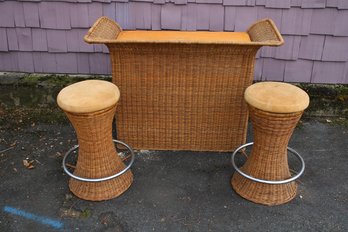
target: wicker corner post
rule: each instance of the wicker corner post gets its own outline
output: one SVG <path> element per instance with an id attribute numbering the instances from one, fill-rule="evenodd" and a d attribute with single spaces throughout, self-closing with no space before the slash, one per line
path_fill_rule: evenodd
<path id="1" fill-rule="evenodd" d="M 248 113 L 247 106 L 243 100 L 244 91 L 252 83 L 256 52 L 263 46 L 279 46 L 283 44 L 283 39 L 275 25 L 269 18 L 256 22 L 245 32 L 204 32 L 160 31 L 125 31 L 114 21 L 106 17 L 101 17 L 95 23 L 84 38 L 87 43 L 94 43 L 105 44 L 110 52 L 113 82 L 120 88 L 121 96 L 117 118 L 117 130 L 118 138 L 139 149 L 211 151 L 230 151 L 245 143 Z"/>

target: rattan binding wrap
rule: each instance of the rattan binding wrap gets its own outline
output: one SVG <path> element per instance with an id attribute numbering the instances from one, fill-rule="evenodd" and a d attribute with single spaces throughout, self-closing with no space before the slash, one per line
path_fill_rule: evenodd
<path id="1" fill-rule="evenodd" d="M 245 173 L 257 178 L 267 180 L 283 180 L 289 178 L 291 174 L 288 167 L 287 146 L 290 138 L 303 112 L 289 113 L 273 113 L 262 111 L 249 105 L 250 117 L 252 122 L 254 135 L 254 144 L 251 153 L 248 157 L 247 161 L 241 169 Z M 244 198 L 257 203 L 268 205 L 276 205 L 285 203 L 296 197 L 297 184 L 293 182 L 277 185 L 258 183 L 241 176 L 237 172 L 233 175 L 232 182 L 232 186 L 236 192 Z"/>
<path id="2" fill-rule="evenodd" d="M 119 87 L 121 94 L 120 106 L 117 116 L 117 129 L 118 139 L 122 140 L 137 149 L 175 150 L 216 151 L 231 151 L 245 142 L 247 123 L 247 107 L 243 99 L 244 90 L 252 83 L 256 53 L 260 47 L 265 45 L 278 46 L 284 42 L 272 20 L 261 20 L 249 28 L 248 32 L 251 42 L 241 42 L 227 41 L 223 43 L 212 42 L 196 43 L 181 41 L 174 42 L 156 41 L 139 42 L 135 41 L 123 42 L 117 40 L 117 34 L 122 31 L 119 25 L 106 17 L 101 17 L 93 26 L 85 37 L 85 41 L 89 43 L 103 43 L 108 46 L 111 58 L 113 82 Z"/>
<path id="3" fill-rule="evenodd" d="M 117 154 L 112 138 L 112 121 L 115 115 L 116 105 L 107 109 L 92 113 L 76 114 L 68 112 L 65 112 L 70 121 L 74 127 L 78 138 L 79 148 L 77 165 L 74 174 L 81 177 L 88 178 L 101 178 L 113 175 L 124 169 L 125 166 Z M 129 188 L 133 180 L 133 176 L 130 170 L 120 176 L 110 180 L 99 182 L 84 182 L 71 178 L 69 182 L 70 190 L 77 196 L 82 199 L 96 201 L 106 200 L 117 197 Z"/>

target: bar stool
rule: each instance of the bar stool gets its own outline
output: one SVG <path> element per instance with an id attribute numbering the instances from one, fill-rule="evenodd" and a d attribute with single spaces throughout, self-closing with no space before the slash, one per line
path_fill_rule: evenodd
<path id="1" fill-rule="evenodd" d="M 234 151 L 231 158 L 232 164 L 236 171 L 231 180 L 232 187 L 242 197 L 253 202 L 268 205 L 277 205 L 285 203 L 293 199 L 296 195 L 297 189 L 297 185 L 294 181 L 303 173 L 305 166 L 303 159 L 294 149 L 287 147 L 290 138 L 303 112 L 309 106 L 309 98 L 306 92 L 295 86 L 290 84 L 274 82 L 262 82 L 251 85 L 246 89 L 244 97 L 248 105 L 251 120 L 253 127 L 254 139 L 253 143 L 244 144 Z M 287 155 L 287 151 L 296 156 L 301 162 L 301 167 L 297 175 L 291 176 L 289 169 Z M 239 169 L 235 163 L 235 157 L 238 152 L 248 146 L 252 146 L 252 150 L 245 164 Z"/>
<path id="2" fill-rule="evenodd" d="M 63 159 L 63 167 L 65 172 L 70 176 L 69 187 L 71 191 L 78 197 L 86 200 L 99 201 L 114 198 L 126 191 L 130 186 L 133 180 L 132 172 L 129 170 L 134 161 L 134 153 L 131 147 L 120 141 L 112 140 L 112 124 L 120 94 L 118 87 L 110 82 L 98 80 L 89 80 L 76 83 L 62 89 L 57 97 L 57 102 L 59 106 L 66 114 L 73 126 L 76 132 L 79 144 L 70 149 L 65 155 Z M 127 166 L 123 163 L 116 150 L 114 143 L 121 144 L 129 150 L 131 154 L 131 160 Z M 66 160 L 69 155 L 78 149 L 78 155 L 76 167 L 72 174 L 66 167 Z"/>

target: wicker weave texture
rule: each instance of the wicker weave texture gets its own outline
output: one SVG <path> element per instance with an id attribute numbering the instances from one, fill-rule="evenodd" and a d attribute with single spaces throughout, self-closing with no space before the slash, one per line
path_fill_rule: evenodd
<path id="1" fill-rule="evenodd" d="M 271 46 L 275 46 L 280 45 L 284 43 L 282 36 L 276 28 L 275 24 L 271 20 L 265 19 L 267 20 L 261 20 L 251 25 L 247 31 L 252 41 L 256 43 L 260 43 L 264 46 L 266 45 Z"/>
<path id="2" fill-rule="evenodd" d="M 117 38 L 117 36 L 122 30 L 122 29 L 117 23 L 112 20 L 111 20 L 106 17 L 101 17 L 94 23 L 93 27 L 90 28 L 88 32 L 84 37 L 84 40 L 89 43 L 107 43 L 109 40 Z"/>
<path id="3" fill-rule="evenodd" d="M 134 45 L 118 45 L 110 46 L 113 74 L 113 82 L 117 84 L 121 92 L 120 110 L 117 116 L 117 126 L 118 138 L 139 149 L 176 150 L 195 150 L 230 151 L 245 141 L 247 120 L 247 109 L 242 97 L 245 88 L 251 84 L 253 75 L 254 57 L 257 49 L 253 47 L 247 48 L 240 46 L 230 46 L 208 45 L 204 46 L 178 45 L 142 44 L 138 49 L 134 49 Z"/>
<path id="4" fill-rule="evenodd" d="M 117 36 L 113 38 L 110 31 L 119 30 L 116 26 L 110 23 L 101 26 L 101 22 L 110 20 L 103 17 L 91 28 L 89 34 L 85 36 L 85 41 L 91 43 L 105 43 L 109 48 L 111 60 L 113 81 L 120 89 L 121 95 L 119 112 L 117 116 L 117 137 L 137 149 L 213 151 L 229 151 L 233 150 L 245 141 L 247 124 L 247 108 L 243 98 L 244 91 L 252 83 L 256 51 L 263 45 L 279 46 L 283 43 L 282 38 L 272 22 L 268 20 L 264 20 L 257 23 L 249 29 L 254 40 L 250 42 L 227 42 L 220 44 L 213 42 L 195 43 L 182 41 L 174 42 L 157 41 L 139 42 L 122 42 L 117 40 Z M 273 35 L 262 36 L 262 31 Z"/>
<path id="5" fill-rule="evenodd" d="M 78 159 L 74 175 L 86 178 L 100 178 L 110 176 L 124 169 L 125 166 L 118 155 L 112 140 L 112 121 L 114 117 L 116 107 L 114 105 L 113 107 L 93 113 L 77 114 L 66 112 L 66 114 L 74 127 L 77 134 L 79 145 Z M 82 199 L 96 201 L 105 200 L 117 197 L 129 188 L 133 180 L 133 176 L 130 170 L 124 174 L 116 178 L 107 181 L 99 182 L 84 182 L 71 178 L 69 182 L 70 190 L 77 196 Z"/>
<path id="6" fill-rule="evenodd" d="M 289 113 L 285 114 L 264 112 L 249 105 L 250 115 L 253 127 L 254 135 L 254 144 L 250 155 L 241 170 L 249 175 L 260 179 L 271 180 L 284 180 L 291 176 L 289 169 L 287 155 L 287 146 L 290 138 L 303 112 Z M 285 203 L 296 197 L 297 184 L 294 182 L 283 184 L 274 185 L 254 182 L 235 172 L 231 182 L 234 189 L 239 195 L 253 202 L 268 205 L 276 205 Z"/>

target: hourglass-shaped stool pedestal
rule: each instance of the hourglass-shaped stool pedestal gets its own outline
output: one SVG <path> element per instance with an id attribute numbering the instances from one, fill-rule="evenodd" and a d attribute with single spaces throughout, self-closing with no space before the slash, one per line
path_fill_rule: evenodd
<path id="1" fill-rule="evenodd" d="M 274 82 L 261 82 L 250 86 L 246 90 L 244 96 L 249 108 L 249 112 L 253 128 L 254 142 L 239 147 L 232 155 L 232 163 L 236 170 L 232 178 L 231 183 L 234 190 L 242 197 L 253 202 L 268 205 L 276 205 L 285 203 L 296 197 L 297 185 L 294 181 L 304 172 L 304 162 L 300 155 L 294 150 L 288 147 L 289 140 L 303 112 L 307 107 L 309 103 L 309 98 L 306 92 L 295 86 L 290 84 Z M 300 161 L 302 166 L 300 171 L 295 176 L 291 176 L 288 164 L 287 150 L 295 155 Z M 252 150 L 245 164 L 239 169 L 235 164 L 234 159 L 237 152 L 248 146 L 252 146 Z"/>
<path id="2" fill-rule="evenodd" d="M 117 197 L 128 189 L 133 181 L 133 177 L 132 173 L 129 169 L 134 160 L 134 154 L 132 150 L 128 145 L 116 140 L 115 141 L 124 145 L 132 152 L 132 159 L 130 163 L 127 167 L 118 155 L 112 137 L 112 124 L 120 94 L 118 87 L 110 82 L 97 80 L 88 80 L 73 84 L 61 90 L 57 98 L 57 102 L 60 108 L 63 109 L 75 129 L 77 136 L 79 145 L 71 149 L 64 158 L 63 163 L 64 170 L 72 177 L 69 182 L 69 188 L 76 196 L 83 199 L 96 201 L 105 200 Z M 78 148 L 78 157 L 76 167 L 72 175 L 66 168 L 65 161 L 67 155 Z"/>

